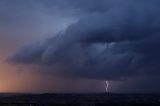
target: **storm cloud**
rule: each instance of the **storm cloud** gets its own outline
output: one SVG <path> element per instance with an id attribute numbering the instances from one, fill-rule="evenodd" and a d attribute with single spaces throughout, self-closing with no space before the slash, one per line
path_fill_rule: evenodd
<path id="1" fill-rule="evenodd" d="M 23 64 L 28 66 L 33 65 L 37 66 L 41 70 L 47 70 L 52 73 L 61 75 L 66 76 L 85 78 L 102 79 L 109 80 L 121 80 L 132 77 L 139 76 L 154 76 L 160 75 L 160 55 L 159 57 L 160 51 L 159 49 L 160 45 L 160 35 L 160 11 L 159 7 L 160 3 L 158 0 L 117 0 L 110 1 L 102 0 L 98 1 L 96 0 L 90 1 L 84 0 L 75 2 L 71 0 L 67 4 L 63 4 L 64 9 L 70 7 L 70 11 L 74 10 L 81 11 L 77 15 L 77 21 L 70 25 L 64 30 L 61 31 L 57 34 L 43 42 L 38 43 L 25 46 L 20 49 L 15 53 L 8 58 L 9 62 L 19 64 Z"/>

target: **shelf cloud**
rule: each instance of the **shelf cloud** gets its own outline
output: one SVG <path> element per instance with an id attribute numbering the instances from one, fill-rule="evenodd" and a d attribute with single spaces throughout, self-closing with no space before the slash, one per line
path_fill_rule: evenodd
<path id="1" fill-rule="evenodd" d="M 160 75 L 160 55 L 159 57 L 160 51 L 159 49 L 160 45 L 160 13 L 160 7 L 159 9 L 160 2 L 157 0 L 108 0 L 109 1 L 103 0 L 93 0 L 92 3 L 86 0 L 76 1 L 68 0 L 71 1 L 63 4 L 59 4 L 60 8 L 68 9 L 69 12 L 75 10 L 79 11 L 78 13 L 73 15 L 78 16 L 77 21 L 68 26 L 66 29 L 61 31 L 57 34 L 50 38 L 45 40 L 45 41 L 33 44 L 30 44 L 21 48 L 10 56 L 8 57 L 7 61 L 17 64 L 29 65 L 33 65 L 37 66 L 39 70 L 44 71 L 44 70 L 55 74 L 72 77 L 89 78 L 95 79 L 110 80 L 122 80 L 127 78 L 131 78 L 137 76 L 155 76 Z"/>

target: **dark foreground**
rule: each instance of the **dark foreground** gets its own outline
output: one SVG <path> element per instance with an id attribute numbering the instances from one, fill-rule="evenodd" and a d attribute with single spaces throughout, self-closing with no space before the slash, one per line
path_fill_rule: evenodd
<path id="1" fill-rule="evenodd" d="M 37 95 L 31 94 L 20 94 L 22 95 L 16 94 L 15 95 L 3 96 L 0 95 L 0 106 L 160 106 L 160 94 L 41 94 Z"/>

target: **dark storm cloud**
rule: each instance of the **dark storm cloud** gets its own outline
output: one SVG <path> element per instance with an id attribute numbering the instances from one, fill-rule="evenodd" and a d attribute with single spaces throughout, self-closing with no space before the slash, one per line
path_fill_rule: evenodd
<path id="1" fill-rule="evenodd" d="M 62 11 L 62 3 L 58 5 L 57 0 L 52 0 L 54 1 L 49 0 L 46 0 L 44 3 L 44 0 L 11 0 L 1 0 L 0 3 L 0 21 L 2 24 L 3 22 L 5 26 L 7 24 L 12 25 L 19 24 L 21 23 L 26 25 L 28 24 L 32 24 L 32 25 L 41 21 L 43 21 L 43 19 L 48 17 L 50 16 L 54 16 L 53 19 L 58 15 L 59 17 L 60 10 L 62 15 L 63 14 L 67 13 L 68 8 L 66 11 L 64 9 L 62 13 L 61 9 Z M 49 5 L 49 1 L 51 2 L 50 4 L 52 4 L 52 9 Z"/>
<path id="2" fill-rule="evenodd" d="M 0 54 L 5 54 L 12 49 L 14 49 L 26 43 L 47 38 L 53 34 L 54 34 L 60 31 L 60 30 L 64 30 L 67 26 L 77 20 L 73 11 L 77 11 L 75 10 L 67 9 L 63 9 L 64 5 L 67 7 L 68 4 L 59 3 L 58 5 L 57 0 L 11 0 L 0 0 L 0 46 L 1 52 Z M 48 5 L 52 3 L 52 7 Z M 50 1 L 51 3 L 48 2 Z"/>
<path id="3" fill-rule="evenodd" d="M 159 7 L 160 3 L 158 0 L 149 1 L 151 0 L 118 0 L 110 1 L 102 0 L 97 2 L 97 0 L 94 1 L 84 0 L 76 2 L 69 2 L 65 8 L 69 8 L 71 4 L 72 9 L 78 8 L 84 12 L 78 15 L 81 15 L 79 21 L 69 26 L 66 30 L 61 32 L 55 37 L 49 39 L 39 45 L 28 46 L 21 49 L 9 58 L 11 62 L 19 64 L 32 64 L 37 65 L 41 69 L 50 71 L 55 74 L 69 75 L 69 76 L 99 79 L 118 80 L 122 80 L 126 78 L 141 75 L 160 75 L 159 69 L 160 59 L 159 53 L 160 41 L 159 43 L 160 37 L 160 11 Z"/>

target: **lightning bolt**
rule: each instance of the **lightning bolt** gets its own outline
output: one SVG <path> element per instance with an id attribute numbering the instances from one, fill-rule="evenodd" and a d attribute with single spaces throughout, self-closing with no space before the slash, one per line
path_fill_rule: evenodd
<path id="1" fill-rule="evenodd" d="M 108 94 L 109 90 L 108 92 L 109 85 L 109 81 L 105 81 L 106 85 L 106 91 Z"/>

